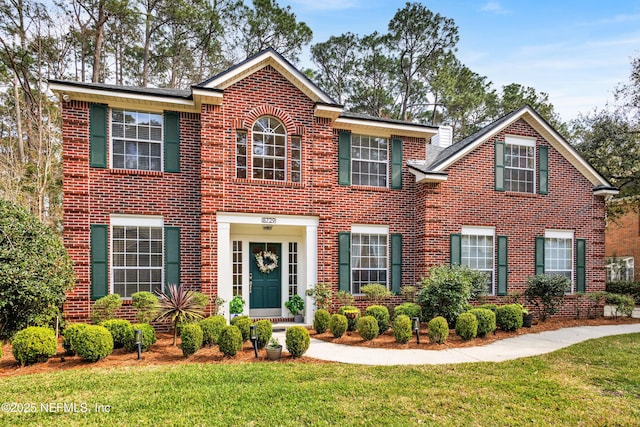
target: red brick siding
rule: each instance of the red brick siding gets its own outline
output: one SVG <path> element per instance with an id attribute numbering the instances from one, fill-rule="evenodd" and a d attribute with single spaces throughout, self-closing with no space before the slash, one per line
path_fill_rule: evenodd
<path id="1" fill-rule="evenodd" d="M 634 277 L 636 281 L 640 281 L 640 243 L 640 214 L 637 212 L 629 211 L 614 222 L 609 220 L 605 233 L 605 245 L 607 257 L 634 257 L 635 268 L 634 271 Z"/>

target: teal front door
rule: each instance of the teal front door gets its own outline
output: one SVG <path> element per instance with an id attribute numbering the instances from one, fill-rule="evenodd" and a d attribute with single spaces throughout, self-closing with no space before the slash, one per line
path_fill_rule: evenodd
<path id="1" fill-rule="evenodd" d="M 250 243 L 250 249 L 251 257 L 249 262 L 250 266 L 250 309 L 258 309 L 281 308 L 281 244 L 277 243 Z M 265 254 L 265 252 L 274 254 L 277 258 L 277 266 L 274 268 L 273 260 L 268 257 L 262 256 L 262 260 L 264 267 L 262 272 L 256 256 Z"/>

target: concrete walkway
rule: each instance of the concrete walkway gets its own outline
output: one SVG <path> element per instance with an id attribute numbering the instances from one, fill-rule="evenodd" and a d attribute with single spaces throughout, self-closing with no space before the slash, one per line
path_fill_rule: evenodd
<path id="1" fill-rule="evenodd" d="M 368 348 L 330 343 L 312 338 L 310 347 L 305 356 L 328 361 L 352 364 L 377 365 L 403 365 L 448 364 L 483 362 L 497 362 L 548 353 L 586 340 L 608 336 L 632 333 L 640 333 L 640 324 L 621 325 L 587 326 L 569 328 L 532 334 L 527 334 L 497 341 L 484 346 L 438 350 L 430 350 L 408 349 L 404 350 Z M 274 337 L 279 338 L 281 344 L 285 345 L 285 335 L 283 331 L 274 332 Z M 426 336 L 420 338 L 428 341 Z"/>

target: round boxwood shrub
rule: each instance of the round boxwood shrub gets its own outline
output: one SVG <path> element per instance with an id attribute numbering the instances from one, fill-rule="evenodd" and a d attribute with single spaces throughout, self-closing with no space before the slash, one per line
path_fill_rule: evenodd
<path id="1" fill-rule="evenodd" d="M 308 349 L 310 344 L 310 340 L 309 331 L 305 327 L 301 326 L 294 326 L 287 329 L 285 335 L 285 340 L 286 346 L 288 351 L 294 358 L 302 356 Z"/>
<path id="2" fill-rule="evenodd" d="M 118 319 L 112 319 L 104 321 L 101 325 L 108 329 L 111 334 L 113 338 L 114 344 L 114 349 L 120 348 L 124 347 L 126 341 L 129 336 L 133 333 L 133 329 L 131 324 L 128 320 Z"/>
<path id="3" fill-rule="evenodd" d="M 194 354 L 202 347 L 203 337 L 203 332 L 199 324 L 200 323 L 190 323 L 184 325 L 181 332 L 181 344 L 180 346 L 185 357 L 189 357 Z"/>
<path id="4" fill-rule="evenodd" d="M 478 321 L 474 314 L 467 312 L 460 314 L 456 320 L 455 330 L 457 335 L 461 337 L 464 340 L 469 340 L 477 336 L 478 325 Z"/>
<path id="5" fill-rule="evenodd" d="M 66 352 L 66 354 L 72 356 L 76 354 L 74 347 L 74 342 L 81 330 L 87 327 L 88 325 L 84 323 L 77 323 L 69 326 L 65 328 L 62 334 L 64 338 L 63 342 L 63 346 Z"/>
<path id="6" fill-rule="evenodd" d="M 14 358 L 23 366 L 46 361 L 56 354 L 57 345 L 57 341 L 53 330 L 45 327 L 38 327 L 32 326 L 17 332 L 12 339 L 12 349 Z"/>
<path id="7" fill-rule="evenodd" d="M 74 344 L 74 348 L 77 354 L 86 360 L 93 362 L 106 358 L 113 350 L 113 339 L 108 329 L 99 325 L 88 325 L 87 327 L 80 331 Z"/>
<path id="8" fill-rule="evenodd" d="M 123 303 L 119 294 L 109 294 L 95 301 L 92 307 L 91 319 L 94 324 L 99 324 L 107 320 L 113 319 Z"/>
<path id="9" fill-rule="evenodd" d="M 430 342 L 434 343 L 443 344 L 447 340 L 449 333 L 449 329 L 447 320 L 443 316 L 438 316 L 431 320 L 428 324 L 428 335 Z"/>
<path id="10" fill-rule="evenodd" d="M 126 339 L 125 343 L 125 347 L 128 351 L 132 352 L 137 351 L 137 347 L 135 341 L 135 330 L 141 330 L 142 337 L 141 342 L 141 351 L 148 351 L 149 347 L 157 341 L 155 330 L 151 324 L 145 323 L 139 323 L 135 324 L 132 324 L 132 334 Z"/>
<path id="11" fill-rule="evenodd" d="M 325 333 L 328 328 L 331 318 L 331 316 L 327 310 L 319 309 L 315 312 L 313 326 L 315 331 L 319 334 Z"/>
<path id="12" fill-rule="evenodd" d="M 497 325 L 501 330 L 506 331 L 514 331 L 522 327 L 523 321 L 523 315 L 522 311 L 521 306 L 514 304 L 509 304 L 502 306 L 498 307 L 496 311 L 496 321 Z"/>
<path id="13" fill-rule="evenodd" d="M 477 307 L 477 308 L 488 309 L 495 313 L 497 309 L 498 306 L 496 304 L 490 303 L 486 303 Z"/>
<path id="14" fill-rule="evenodd" d="M 201 328 L 203 332 L 203 345 L 210 346 L 217 344 L 219 336 L 221 332 L 227 325 L 224 316 L 219 315 L 215 315 L 204 319 L 199 322 Z"/>
<path id="15" fill-rule="evenodd" d="M 379 330 L 379 334 L 382 334 L 388 330 L 389 328 L 390 315 L 388 310 L 385 306 L 377 305 L 371 305 L 365 311 L 366 316 L 372 316 L 377 319 Z"/>
<path id="16" fill-rule="evenodd" d="M 218 339 L 218 343 L 219 349 L 225 356 L 235 356 L 238 351 L 242 349 L 243 341 L 242 333 L 238 327 L 234 325 L 228 325 L 222 330 Z"/>
<path id="17" fill-rule="evenodd" d="M 361 315 L 361 310 L 355 306 L 348 305 L 346 306 L 339 307 L 338 314 L 344 315 L 347 319 L 348 323 L 347 331 L 355 331 L 357 327 L 357 321 Z"/>
<path id="18" fill-rule="evenodd" d="M 255 322 L 257 338 L 257 344 L 258 348 L 264 348 L 269 341 L 273 333 L 273 330 L 271 321 L 267 319 L 263 319 Z"/>
<path id="19" fill-rule="evenodd" d="M 393 323 L 393 331 L 396 342 L 403 344 L 408 343 L 412 336 L 412 325 L 411 318 L 405 314 L 397 315 Z"/>
<path id="20" fill-rule="evenodd" d="M 347 319 L 344 315 L 338 314 L 334 314 L 331 318 L 329 324 L 329 328 L 332 334 L 335 338 L 339 338 L 347 331 L 348 327 L 348 323 Z"/>
<path id="21" fill-rule="evenodd" d="M 253 323 L 251 319 L 247 316 L 236 316 L 231 320 L 230 324 L 237 327 L 240 331 L 242 336 L 243 341 L 248 341 L 250 338 L 250 327 Z"/>
<path id="22" fill-rule="evenodd" d="M 478 321 L 477 336 L 483 337 L 492 332 L 496 331 L 496 316 L 495 312 L 489 309 L 483 308 L 475 308 L 468 311 L 475 316 Z"/>
<path id="23" fill-rule="evenodd" d="M 362 316 L 358 321 L 357 326 L 357 330 L 360 335 L 365 341 L 369 341 L 374 339 L 378 336 L 379 332 L 378 326 L 378 322 L 376 318 L 372 316 Z"/>
<path id="24" fill-rule="evenodd" d="M 415 317 L 421 317 L 422 308 L 418 304 L 410 302 L 406 302 L 394 308 L 394 317 L 401 315 L 405 315 L 411 319 Z"/>

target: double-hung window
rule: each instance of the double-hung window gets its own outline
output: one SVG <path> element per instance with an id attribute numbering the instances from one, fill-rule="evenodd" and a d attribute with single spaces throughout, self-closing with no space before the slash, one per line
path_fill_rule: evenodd
<path id="1" fill-rule="evenodd" d="M 129 169 L 151 171 L 162 171 L 163 119 L 162 114 L 127 110 L 113 108 L 111 112 L 112 163 L 112 167 L 118 169 Z"/>
<path id="2" fill-rule="evenodd" d="M 388 281 L 388 260 L 389 256 L 388 245 L 388 231 L 387 227 L 364 226 L 353 226 L 351 236 L 351 294 L 360 294 L 362 286 L 373 283 L 381 284 L 387 287 Z"/>
<path id="3" fill-rule="evenodd" d="M 388 140 L 385 138 L 370 136 L 353 134 L 351 137 L 351 168 L 352 174 L 351 181 L 353 185 L 380 187 L 387 187 L 388 177 Z"/>
<path id="4" fill-rule="evenodd" d="M 495 261 L 495 251 L 494 238 L 495 232 L 493 228 L 462 227 L 461 236 L 461 265 L 467 266 L 472 269 L 485 273 L 487 276 L 487 288 L 485 292 L 490 295 L 494 295 Z"/>
<path id="5" fill-rule="evenodd" d="M 505 190 L 508 191 L 530 193 L 535 193 L 535 167 L 536 163 L 535 156 L 535 140 L 531 139 L 512 137 L 507 137 L 505 147 Z"/>
<path id="6" fill-rule="evenodd" d="M 586 292 L 586 239 L 574 239 L 574 232 L 569 230 L 545 230 L 544 237 L 537 237 L 535 250 L 536 256 L 536 274 L 559 275 L 568 278 L 571 282 L 571 287 L 567 289 L 567 293 L 580 292 Z"/>

